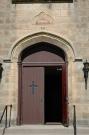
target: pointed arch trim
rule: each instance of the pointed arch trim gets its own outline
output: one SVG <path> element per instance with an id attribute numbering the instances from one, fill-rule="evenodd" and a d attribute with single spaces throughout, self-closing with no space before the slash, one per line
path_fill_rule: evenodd
<path id="1" fill-rule="evenodd" d="M 62 49 L 62 51 L 63 49 L 67 57 L 68 62 L 69 60 L 69 59 L 73 61 L 74 61 L 75 57 L 75 53 L 73 48 L 72 46 L 68 41 L 61 37 L 60 36 L 45 32 L 40 32 L 38 33 L 34 33 L 36 34 L 29 35 L 23 38 L 13 45 L 10 51 L 9 56 L 11 60 L 11 61 L 15 61 L 18 62 L 19 56 L 22 51 L 26 48 L 34 44 L 41 42 L 46 42 L 54 45 Z"/>

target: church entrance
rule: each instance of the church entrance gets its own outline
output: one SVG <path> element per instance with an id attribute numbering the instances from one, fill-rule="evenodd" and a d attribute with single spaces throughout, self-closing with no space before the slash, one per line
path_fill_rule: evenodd
<path id="1" fill-rule="evenodd" d="M 65 53 L 60 49 L 53 45 L 51 45 L 47 43 L 39 43 L 37 44 L 32 46 L 24 50 L 21 55 L 21 62 L 19 65 L 19 94 L 18 123 L 21 124 L 59 124 L 59 123 L 63 124 L 67 124 L 68 122 L 68 116 L 67 103 L 68 105 L 66 98 L 67 100 L 67 94 L 66 75 L 66 60 Z"/>

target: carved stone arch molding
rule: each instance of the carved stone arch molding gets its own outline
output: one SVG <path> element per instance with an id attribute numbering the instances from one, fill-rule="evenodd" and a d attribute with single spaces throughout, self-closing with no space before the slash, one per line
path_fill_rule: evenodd
<path id="1" fill-rule="evenodd" d="M 40 32 L 38 33 L 34 33 L 36 34 L 29 35 L 26 37 L 17 42 L 14 46 L 12 46 L 10 53 L 10 58 L 12 62 L 18 62 L 19 56 L 22 51 L 26 48 L 37 43 L 42 42 L 46 42 L 54 45 L 62 49 L 62 51 L 63 49 L 65 53 L 67 58 L 67 61 L 74 61 L 75 57 L 74 49 L 73 48 L 70 43 L 66 40 L 62 38 L 59 36 L 52 34 L 44 32 Z"/>

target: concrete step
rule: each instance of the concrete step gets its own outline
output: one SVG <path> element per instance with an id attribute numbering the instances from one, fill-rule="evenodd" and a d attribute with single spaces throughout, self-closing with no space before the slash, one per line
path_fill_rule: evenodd
<path id="1" fill-rule="evenodd" d="M 0 135 L 2 135 L 3 131 L 4 128 L 2 127 L 0 127 Z"/>
<path id="2" fill-rule="evenodd" d="M 33 125 L 27 126 L 23 125 L 25 126 L 18 126 L 7 128 L 6 133 L 5 131 L 5 135 L 74 135 L 73 127 L 72 126 L 68 127 L 64 127 L 59 125 Z M 77 130 L 77 135 L 89 135 L 89 128 L 87 127 L 78 127 Z"/>

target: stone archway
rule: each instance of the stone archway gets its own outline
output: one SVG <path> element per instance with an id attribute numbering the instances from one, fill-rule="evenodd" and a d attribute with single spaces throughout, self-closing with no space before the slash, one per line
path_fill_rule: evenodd
<path id="1" fill-rule="evenodd" d="M 66 40 L 62 38 L 59 36 L 52 34 L 44 32 L 41 32 L 31 35 L 26 36 L 28 37 L 23 38 L 20 40 L 14 45 L 12 47 L 9 53 L 9 58 L 10 56 L 11 61 L 15 61 L 18 62 L 19 56 L 22 51 L 29 46 L 30 46 L 37 43 L 42 42 L 46 42 L 51 44 L 55 44 L 54 45 L 59 47 L 64 50 L 65 54 L 66 52 L 67 60 L 70 61 L 70 60 L 73 61 L 75 57 L 75 55 L 74 50 L 70 43 Z"/>
<path id="2" fill-rule="evenodd" d="M 19 58 L 22 51 L 28 47 L 29 47 L 37 43 L 42 42 L 46 42 L 50 44 L 52 44 L 59 48 L 60 48 L 65 52 L 68 64 L 68 79 L 67 77 L 68 81 L 68 96 L 71 95 L 71 78 L 70 73 L 71 75 L 71 69 L 70 71 L 72 64 L 72 63 L 74 60 L 75 54 L 74 56 L 74 51 L 69 42 L 68 42 L 62 38 L 58 36 L 48 33 L 43 32 L 39 32 L 41 33 L 38 33 L 28 36 L 25 38 L 24 38 L 21 40 L 16 44 L 14 45 L 16 46 L 13 46 L 10 53 L 12 55 L 10 56 L 11 58 L 12 63 L 16 66 L 17 73 L 18 71 L 18 65 L 15 63 L 19 62 L 20 64 Z M 18 108 L 18 85 L 16 84 L 17 86 L 17 90 L 15 90 L 17 94 L 16 101 L 17 104 L 16 107 L 17 108 Z M 70 97 L 68 97 L 69 99 L 69 103 L 70 101 Z M 18 79 L 18 74 L 17 76 L 17 81 Z M 18 109 L 15 109 L 17 110 L 18 110 Z"/>

